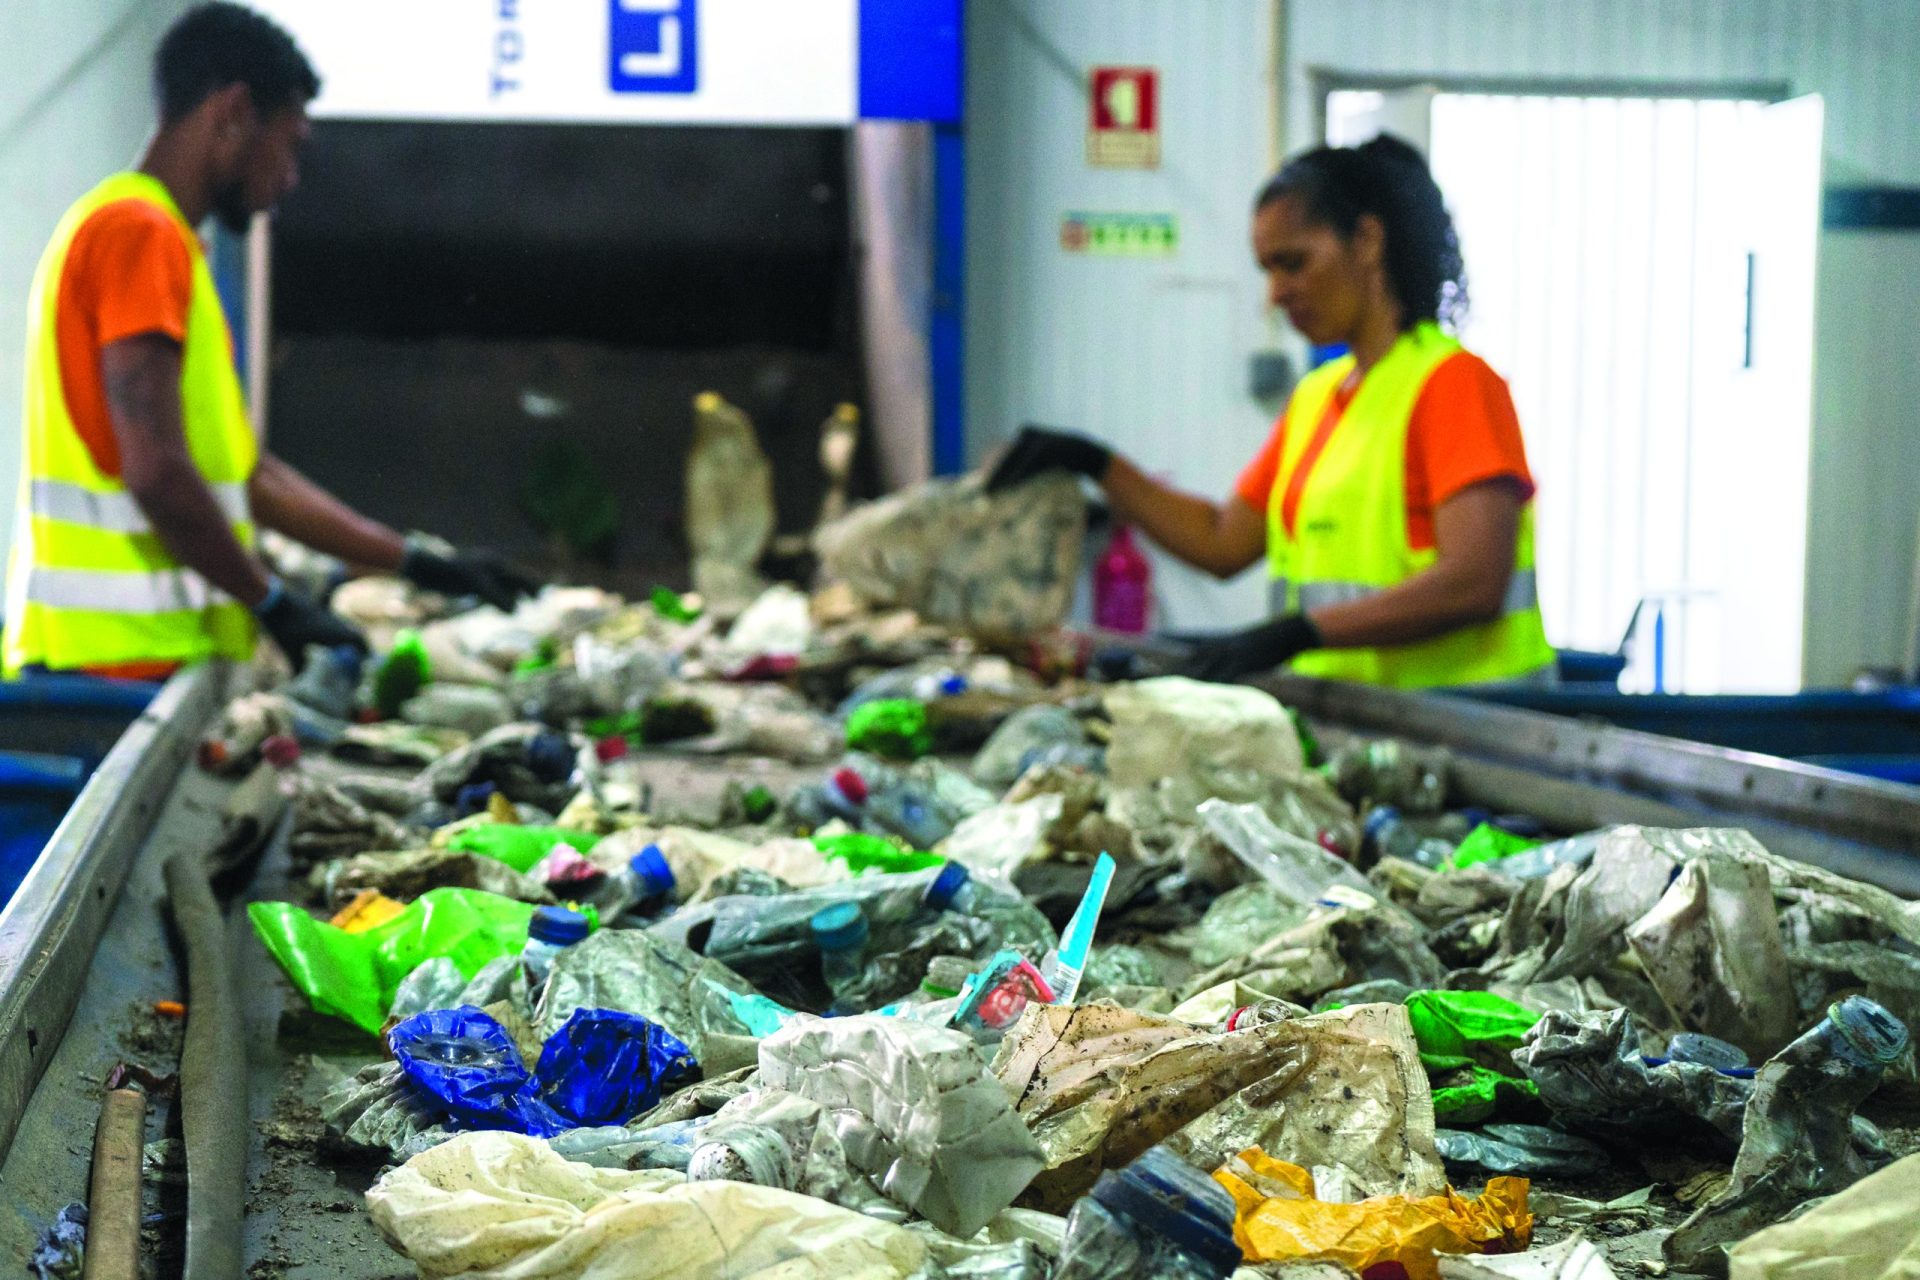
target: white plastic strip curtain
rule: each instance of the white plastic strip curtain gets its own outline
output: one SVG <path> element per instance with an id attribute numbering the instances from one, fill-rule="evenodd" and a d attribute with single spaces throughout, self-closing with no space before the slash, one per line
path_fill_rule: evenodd
<path id="1" fill-rule="evenodd" d="M 1746 301 L 1745 257 L 1737 237 L 1741 140 L 1761 106 L 1752 102 L 1442 94 L 1433 101 L 1432 164 L 1455 217 L 1467 263 L 1471 313 L 1461 337 L 1510 380 L 1541 494 L 1538 512 L 1540 591 L 1551 638 L 1562 647 L 1613 650 L 1638 602 L 1645 597 L 1664 609 L 1664 686 L 1670 690 L 1713 692 L 1721 685 L 1724 557 L 1730 523 L 1761 518 L 1714 480 L 1739 440 L 1727 430 L 1728 383 L 1742 364 Z M 1625 685 L 1653 687 L 1651 602 Z"/>
<path id="2" fill-rule="evenodd" d="M 933 257 L 933 178 L 931 128 L 923 124 L 863 120 L 852 127 L 850 146 L 854 188 L 853 227 L 869 410 L 865 429 L 874 443 L 882 486 L 890 492 L 929 478 L 932 464 L 931 377 L 927 344 Z"/>

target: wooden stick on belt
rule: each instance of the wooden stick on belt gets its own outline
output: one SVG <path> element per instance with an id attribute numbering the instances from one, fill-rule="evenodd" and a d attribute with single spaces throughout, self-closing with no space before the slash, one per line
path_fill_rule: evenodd
<path id="1" fill-rule="evenodd" d="M 145 1131 L 146 1095 L 135 1089 L 115 1089 L 106 1093 L 97 1129 L 93 1153 L 83 1280 L 138 1280 L 142 1199 L 142 1157 Z"/>

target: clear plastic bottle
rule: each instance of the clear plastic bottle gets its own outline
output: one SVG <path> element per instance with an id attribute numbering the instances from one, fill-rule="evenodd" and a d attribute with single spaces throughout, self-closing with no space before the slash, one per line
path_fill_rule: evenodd
<path id="1" fill-rule="evenodd" d="M 865 975 L 864 957 L 869 937 L 869 924 L 858 903 L 842 902 L 821 909 L 811 917 L 810 928 L 814 942 L 819 951 L 822 977 L 834 1000 L 828 1011 L 831 1015 L 861 1012 L 853 998 Z"/>
<path id="2" fill-rule="evenodd" d="M 613 893 L 609 895 L 610 917 L 634 913 L 649 915 L 664 907 L 670 907 L 676 900 L 678 883 L 674 869 L 658 843 L 650 843 L 627 860 L 627 866 L 614 877 Z"/>
<path id="3" fill-rule="evenodd" d="M 951 911 L 974 917 L 992 926 L 1000 939 L 1000 945 L 1026 953 L 1034 960 L 1058 943 L 1058 937 L 1042 913 L 1020 894 L 997 889 L 972 873 L 964 864 L 949 860 L 935 876 L 921 902 L 930 911 Z"/>
<path id="4" fill-rule="evenodd" d="M 1452 855 L 1456 847 L 1454 843 L 1429 834 L 1407 818 L 1396 807 L 1383 805 L 1372 810 L 1366 820 L 1363 839 L 1374 860 L 1389 856 L 1412 862 L 1431 870 L 1438 870 Z"/>
<path id="5" fill-rule="evenodd" d="M 816 829 L 837 818 L 858 830 L 865 823 L 865 807 L 869 798 L 869 787 L 859 772 L 843 765 L 817 786 L 804 787 L 794 793 L 787 804 L 787 817 L 801 827 Z"/>
<path id="6" fill-rule="evenodd" d="M 554 958 L 563 950 L 588 936 L 589 924 L 586 915 L 562 907 L 544 906 L 535 910 L 529 922 L 527 941 L 519 957 L 531 992 L 539 992 L 550 973 Z"/>
<path id="7" fill-rule="evenodd" d="M 1071 1211 L 1062 1252 L 1052 1280 L 1102 1280 L 1122 1276 L 1154 1277 L 1158 1280 L 1228 1280 L 1243 1258 L 1233 1236 L 1235 1204 L 1223 1187 L 1164 1148 L 1149 1149 L 1122 1170 L 1103 1172 L 1090 1194 L 1082 1198 Z"/>

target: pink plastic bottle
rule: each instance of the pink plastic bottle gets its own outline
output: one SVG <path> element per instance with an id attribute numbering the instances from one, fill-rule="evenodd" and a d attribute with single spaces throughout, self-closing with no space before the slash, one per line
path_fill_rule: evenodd
<path id="1" fill-rule="evenodd" d="M 1138 634 L 1146 632 L 1150 593 L 1151 565 L 1134 541 L 1130 525 L 1118 525 L 1095 567 L 1093 612 L 1096 627 L 1113 632 Z"/>

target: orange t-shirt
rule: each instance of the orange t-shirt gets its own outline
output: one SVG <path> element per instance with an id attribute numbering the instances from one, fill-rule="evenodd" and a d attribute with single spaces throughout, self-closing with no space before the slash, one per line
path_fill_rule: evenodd
<path id="1" fill-rule="evenodd" d="M 1524 501 L 1535 494 L 1513 401 L 1505 382 L 1479 356 L 1461 350 L 1440 363 L 1421 390 L 1410 417 L 1405 456 L 1405 486 L 1410 547 L 1423 550 L 1434 547 L 1434 509 L 1466 488 L 1491 479 L 1508 478 L 1520 484 Z M 1264 515 L 1268 509 L 1288 424 L 1283 410 L 1268 441 L 1237 479 L 1234 492 L 1244 503 Z M 1358 387 L 1338 388 L 1282 500 L 1282 521 L 1291 532 L 1305 478 Z"/>
<path id="2" fill-rule="evenodd" d="M 192 289 L 192 253 L 182 228 L 166 211 L 145 200 L 127 199 L 106 204 L 88 217 L 73 236 L 59 282 L 55 316 L 56 342 L 65 401 L 76 430 L 100 470 L 111 477 L 120 475 L 120 452 L 108 409 L 101 368 L 101 350 L 116 341 L 155 332 L 184 343 Z"/>
<path id="3" fill-rule="evenodd" d="M 65 403 L 75 428 L 101 473 L 120 475 L 120 450 L 107 406 L 100 354 L 111 343 L 148 333 L 161 333 L 183 344 L 192 293 L 192 251 L 179 224 L 165 211 L 145 200 L 125 199 L 102 206 L 83 222 L 70 244 L 58 286 L 55 317 L 55 338 Z M 93 674 L 122 679 L 157 680 L 166 678 L 182 664 L 170 661 L 138 661 L 84 669 Z"/>

